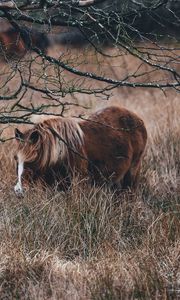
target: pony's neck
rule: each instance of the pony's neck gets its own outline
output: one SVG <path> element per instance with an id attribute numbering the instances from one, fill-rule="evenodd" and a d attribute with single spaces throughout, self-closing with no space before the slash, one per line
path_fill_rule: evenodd
<path id="1" fill-rule="evenodd" d="M 56 119 L 52 119 L 46 120 L 43 124 L 43 128 L 45 132 L 45 137 L 42 144 L 43 151 L 42 164 L 44 167 L 51 166 L 55 165 L 56 163 L 65 161 L 69 161 L 70 154 L 74 153 L 78 153 L 83 146 L 84 140 L 83 132 L 81 128 L 78 123 L 78 121 L 72 118 L 60 118 Z"/>

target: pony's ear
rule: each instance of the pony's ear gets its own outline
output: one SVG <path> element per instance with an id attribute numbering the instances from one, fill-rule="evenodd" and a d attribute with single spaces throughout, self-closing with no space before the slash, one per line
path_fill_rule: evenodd
<path id="1" fill-rule="evenodd" d="M 16 140 L 23 141 L 24 139 L 24 135 L 19 129 L 15 128 L 15 136 Z"/>
<path id="2" fill-rule="evenodd" d="M 36 130 L 32 132 L 29 138 L 30 142 L 33 144 L 35 144 L 38 140 L 40 135 L 38 130 Z"/>

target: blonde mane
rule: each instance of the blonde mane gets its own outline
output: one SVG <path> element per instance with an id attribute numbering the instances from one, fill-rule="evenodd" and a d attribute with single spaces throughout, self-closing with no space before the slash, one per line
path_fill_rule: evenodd
<path id="1" fill-rule="evenodd" d="M 79 152 L 82 147 L 83 147 L 84 143 L 84 135 L 82 130 L 79 124 L 77 119 L 71 118 L 67 118 L 60 117 L 56 118 L 53 118 L 45 120 L 41 123 L 37 124 L 38 130 L 42 137 L 42 145 L 41 143 L 42 150 L 40 164 L 41 168 L 48 167 L 54 165 L 59 161 L 63 161 L 66 160 L 69 164 L 69 153 L 75 152 Z"/>

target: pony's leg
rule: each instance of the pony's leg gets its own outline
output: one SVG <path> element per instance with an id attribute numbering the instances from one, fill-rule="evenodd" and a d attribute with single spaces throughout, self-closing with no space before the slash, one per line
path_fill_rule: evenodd
<path id="1" fill-rule="evenodd" d="M 134 171 L 134 168 L 132 171 L 132 179 L 133 177 L 132 187 L 135 191 L 136 190 L 138 186 L 140 174 L 141 166 L 141 162 L 139 162 Z"/>
<path id="2" fill-rule="evenodd" d="M 123 188 L 124 189 L 128 188 L 131 184 L 131 177 L 129 172 L 131 164 L 131 160 L 130 159 L 128 160 L 123 160 L 119 165 L 119 167 L 115 177 L 113 181 L 113 187 L 121 192 Z"/>
<path id="3" fill-rule="evenodd" d="M 128 170 L 128 171 L 125 175 L 122 181 L 122 189 L 125 190 L 126 190 L 132 187 L 132 176 L 130 170 Z"/>
<path id="4" fill-rule="evenodd" d="M 75 182 L 77 185 L 77 183 L 81 185 L 82 188 L 87 182 L 89 178 L 88 169 L 88 161 L 85 159 L 78 157 L 77 157 L 75 162 L 73 168 L 71 168 L 71 176 L 72 180 L 71 181 Z"/>
<path id="5" fill-rule="evenodd" d="M 139 161 L 135 166 L 131 167 L 125 175 L 123 181 L 122 189 L 123 187 L 123 189 L 127 189 L 129 188 L 135 190 L 136 190 L 138 184 L 139 174 L 140 174 L 141 162 Z"/>

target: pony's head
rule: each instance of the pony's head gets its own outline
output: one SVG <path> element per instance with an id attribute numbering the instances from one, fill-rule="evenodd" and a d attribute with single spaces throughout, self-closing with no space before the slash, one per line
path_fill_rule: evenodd
<path id="1" fill-rule="evenodd" d="M 65 159 L 68 166 L 69 153 L 69 149 L 74 149 L 76 152 L 83 143 L 83 134 L 81 129 L 77 122 L 70 118 L 70 119 L 59 118 L 57 119 L 50 119 L 43 122 L 35 125 L 33 128 L 26 131 L 24 133 L 17 129 L 15 129 L 16 149 L 15 158 L 17 166 L 17 173 L 18 179 L 17 183 L 14 188 L 15 192 L 19 196 L 23 194 L 23 184 L 26 182 L 33 182 L 40 178 L 42 178 L 49 169 L 54 168 L 57 164 L 61 164 Z"/>
<path id="2" fill-rule="evenodd" d="M 24 182 L 29 181 L 33 181 L 38 175 L 42 166 L 38 164 L 41 156 L 43 139 L 42 134 L 38 127 L 39 126 L 37 126 L 32 129 L 29 130 L 24 133 L 17 129 L 15 129 L 16 148 L 16 152 L 14 156 L 14 157 L 16 161 L 16 165 L 18 180 L 17 184 L 16 184 L 14 189 L 17 195 L 21 195 L 23 192 L 23 188 L 22 186 Z"/>

